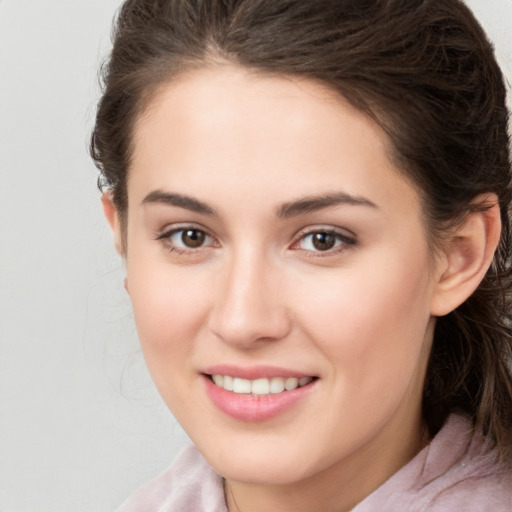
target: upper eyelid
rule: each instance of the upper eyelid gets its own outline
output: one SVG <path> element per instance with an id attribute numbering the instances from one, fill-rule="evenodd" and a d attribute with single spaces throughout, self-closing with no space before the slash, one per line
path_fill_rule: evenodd
<path id="1" fill-rule="evenodd" d="M 347 239 L 357 240 L 357 235 L 349 229 L 325 225 L 319 225 L 317 226 L 311 226 L 303 228 L 296 233 L 293 238 L 294 242 L 308 235 L 321 232 L 331 233 Z"/>
<path id="2" fill-rule="evenodd" d="M 189 229 L 201 231 L 211 238 L 216 238 L 211 232 L 210 230 L 200 224 L 196 223 L 192 223 L 179 223 L 167 225 L 162 229 L 157 231 L 156 238 L 159 239 L 167 237 L 177 232 L 182 231 Z"/>

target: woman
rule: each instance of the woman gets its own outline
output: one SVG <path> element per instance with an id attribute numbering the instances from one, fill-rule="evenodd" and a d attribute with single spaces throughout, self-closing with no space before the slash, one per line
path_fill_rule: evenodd
<path id="1" fill-rule="evenodd" d="M 261 511 L 512 510 L 512 417 L 511 338 L 511 182 L 504 83 L 489 43 L 469 10 L 459 0 L 357 0 L 128 0 L 119 11 L 91 148 L 100 171 L 104 211 L 114 233 L 117 248 L 126 261 L 126 281 L 146 362 L 159 392 L 193 442 L 168 471 L 135 494 L 120 510 Z"/>

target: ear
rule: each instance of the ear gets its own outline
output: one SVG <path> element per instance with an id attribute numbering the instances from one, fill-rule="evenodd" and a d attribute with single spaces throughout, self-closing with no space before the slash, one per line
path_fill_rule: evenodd
<path id="1" fill-rule="evenodd" d="M 124 256 L 123 246 L 122 239 L 122 232 L 121 225 L 118 213 L 113 201 L 112 194 L 110 191 L 103 193 L 101 198 L 103 209 L 105 217 L 111 228 L 113 233 L 114 239 L 115 249 L 120 255 Z"/>
<path id="2" fill-rule="evenodd" d="M 475 211 L 469 214 L 450 236 L 449 240 L 444 245 L 437 263 L 435 288 L 431 303 L 431 315 L 436 316 L 443 316 L 454 310 L 468 298 L 477 288 L 490 266 L 500 238 L 501 228 L 501 220 L 498 200 L 495 194 L 488 194 L 477 197 L 475 204 L 483 205 L 482 211 Z"/>

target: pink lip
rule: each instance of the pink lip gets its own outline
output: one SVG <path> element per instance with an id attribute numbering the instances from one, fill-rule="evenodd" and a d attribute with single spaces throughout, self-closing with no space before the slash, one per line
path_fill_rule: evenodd
<path id="1" fill-rule="evenodd" d="M 229 416 L 235 419 L 248 422 L 257 422 L 267 420 L 275 417 L 287 411 L 304 399 L 315 387 L 317 380 L 312 381 L 310 384 L 297 388 L 293 390 L 275 394 L 263 395 L 239 394 L 225 390 L 215 385 L 207 374 L 203 376 L 207 395 L 216 407 Z M 234 375 L 231 373 L 217 373 L 223 375 Z"/>

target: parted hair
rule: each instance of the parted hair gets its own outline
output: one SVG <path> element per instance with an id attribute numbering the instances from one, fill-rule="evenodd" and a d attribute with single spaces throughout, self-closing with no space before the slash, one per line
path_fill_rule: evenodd
<path id="1" fill-rule="evenodd" d="M 380 125 L 389 139 L 397 168 L 420 192 L 432 246 L 442 243 L 443 235 L 472 211 L 487 208 L 476 199 L 492 192 L 498 197 L 502 223 L 501 239 L 492 264 L 477 290 L 456 310 L 437 320 L 423 398 L 424 416 L 431 435 L 435 434 L 452 411 L 464 411 L 495 447 L 502 459 L 512 464 L 512 287 L 511 168 L 505 83 L 490 42 L 469 9 L 459 0 L 127 0 L 118 11 L 113 30 L 113 48 L 101 71 L 103 91 L 89 150 L 100 172 L 99 187 L 110 189 L 122 223 L 128 207 L 127 190 L 134 125 L 159 86 L 188 71 L 226 61 L 261 73 L 305 77 L 328 86 Z"/>

